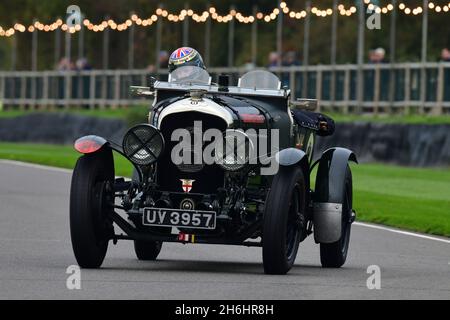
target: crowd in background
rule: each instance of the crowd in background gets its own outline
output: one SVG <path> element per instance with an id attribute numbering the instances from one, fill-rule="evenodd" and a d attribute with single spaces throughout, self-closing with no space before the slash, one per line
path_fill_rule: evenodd
<path id="1" fill-rule="evenodd" d="M 267 67 L 268 68 L 278 67 L 280 64 L 282 67 L 301 66 L 302 64 L 298 54 L 296 51 L 289 51 L 285 52 L 280 56 L 278 52 L 273 51 L 269 53 Z M 86 58 L 79 58 L 74 62 L 65 57 L 63 57 L 55 68 L 59 71 L 91 70 L 92 67 Z M 373 64 L 382 63 L 386 63 L 390 62 L 386 58 L 386 50 L 381 47 L 370 50 L 368 54 L 368 63 Z M 148 65 L 147 70 L 151 73 L 155 73 L 159 69 L 166 69 L 169 61 L 169 51 L 161 50 L 158 57 L 159 65 L 153 64 Z M 450 50 L 447 48 L 443 48 L 441 54 L 440 61 L 445 62 L 450 62 Z M 244 64 L 244 69 L 251 70 L 258 67 L 252 62 L 250 61 Z"/>
<path id="2" fill-rule="evenodd" d="M 302 62 L 299 55 L 296 51 L 286 51 L 281 55 L 275 51 L 269 53 L 267 63 L 265 67 L 269 69 L 280 66 L 284 67 L 301 66 Z M 64 56 L 55 68 L 59 71 L 79 71 L 92 70 L 92 66 L 86 58 L 80 58 L 73 62 Z M 374 100 L 374 91 L 373 89 L 376 75 L 374 70 L 367 70 L 364 74 L 364 99 L 370 101 Z M 386 56 L 386 51 L 382 46 L 368 51 L 367 60 L 369 64 L 384 64 L 389 62 Z M 167 69 L 169 58 L 169 53 L 163 49 L 158 56 L 158 63 L 151 64 L 145 69 L 151 74 L 156 75 L 159 70 Z M 382 69 L 380 72 L 380 99 L 385 100 L 389 98 L 390 69 Z M 444 76 L 444 101 L 450 101 L 450 70 L 446 68 Z M 290 73 L 281 73 L 280 75 L 282 86 L 291 87 Z M 450 50 L 447 48 L 443 48 L 439 60 L 443 62 L 450 62 Z M 412 91 L 418 92 L 419 81 L 420 74 L 414 74 L 412 82 Z M 258 68 L 253 62 L 249 61 L 243 65 L 244 69 L 248 71 Z M 300 76 L 296 78 L 296 90 L 301 90 L 304 78 Z M 166 76 L 160 79 L 165 80 Z"/>
<path id="3" fill-rule="evenodd" d="M 58 71 L 79 71 L 92 70 L 91 66 L 86 58 L 80 58 L 78 59 L 74 62 L 65 57 L 63 57 L 59 62 L 56 68 Z"/>

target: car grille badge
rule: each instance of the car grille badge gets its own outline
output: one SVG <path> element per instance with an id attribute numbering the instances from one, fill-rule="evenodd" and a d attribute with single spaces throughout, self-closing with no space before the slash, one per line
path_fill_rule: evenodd
<path id="1" fill-rule="evenodd" d="M 182 184 L 182 188 L 185 193 L 189 193 L 192 190 L 193 184 L 195 181 L 196 180 L 184 179 L 180 179 L 180 180 Z"/>

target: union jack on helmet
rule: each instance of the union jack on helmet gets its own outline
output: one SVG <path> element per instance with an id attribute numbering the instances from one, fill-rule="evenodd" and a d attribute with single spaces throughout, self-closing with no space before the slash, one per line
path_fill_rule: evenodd
<path id="1" fill-rule="evenodd" d="M 182 66 L 196 66 L 201 68 L 206 69 L 204 65 L 203 60 L 201 56 L 198 51 L 192 48 L 188 47 L 182 47 L 177 49 L 170 55 L 169 64 L 169 72 L 172 72 L 178 68 Z"/>

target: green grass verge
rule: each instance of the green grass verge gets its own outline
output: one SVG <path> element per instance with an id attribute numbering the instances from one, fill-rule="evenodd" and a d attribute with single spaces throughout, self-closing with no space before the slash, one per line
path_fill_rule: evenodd
<path id="1" fill-rule="evenodd" d="M 354 179 L 354 205 L 357 212 L 359 221 L 373 222 L 411 230 L 450 237 L 450 169 L 422 169 L 380 165 L 356 165 L 352 167 Z"/>
<path id="2" fill-rule="evenodd" d="M 0 118 L 12 118 L 29 114 L 36 113 L 65 113 L 76 114 L 95 117 L 104 118 L 124 118 L 132 109 L 137 108 L 144 108 L 144 106 L 135 106 L 128 108 L 123 108 L 111 109 L 113 108 L 105 109 L 79 109 L 57 110 L 40 111 L 38 110 L 29 111 L 23 110 L 14 110 L 0 111 Z"/>
<path id="3" fill-rule="evenodd" d="M 390 124 L 427 124 L 431 125 L 442 124 L 450 124 L 450 115 L 433 116 L 435 115 L 423 115 L 425 116 L 418 115 L 380 115 L 376 116 L 372 115 L 347 115 L 336 113 L 328 113 L 326 112 L 324 113 L 330 116 L 338 123 L 361 122 L 383 123 Z"/>
<path id="4" fill-rule="evenodd" d="M 415 231 L 450 237 L 450 170 L 442 169 L 422 169 L 383 165 L 365 164 L 361 165 L 352 165 L 354 185 L 354 205 L 359 221 L 373 222 Z M 71 146 L 0 143 L 0 158 L 23 161 L 65 168 L 73 168 L 79 155 Z M 116 166 L 116 175 L 131 176 L 132 166 L 127 160 L 120 156 L 116 156 L 115 160 Z"/>
<path id="5" fill-rule="evenodd" d="M 71 146 L 48 145 L 34 144 L 24 144 L 0 143 L 0 159 L 4 159 L 20 161 L 33 163 L 63 168 L 73 169 L 77 160 L 81 155 Z M 116 175 L 130 177 L 132 173 L 132 166 L 128 160 L 114 152 L 116 172 Z"/>
<path id="6" fill-rule="evenodd" d="M 0 111 L 0 118 L 9 119 L 35 113 L 48 114 L 54 114 L 58 113 L 69 114 L 73 114 L 91 117 L 109 119 L 118 119 L 123 120 L 130 126 L 140 123 L 145 122 L 148 117 L 150 106 L 150 101 L 148 105 L 141 105 L 131 106 L 127 108 L 110 109 L 76 109 L 45 111 L 24 111 L 16 110 Z"/>

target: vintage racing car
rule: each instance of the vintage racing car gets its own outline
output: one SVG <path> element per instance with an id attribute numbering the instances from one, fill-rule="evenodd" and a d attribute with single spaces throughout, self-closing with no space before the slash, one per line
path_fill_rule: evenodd
<path id="1" fill-rule="evenodd" d="M 70 226 L 73 249 L 78 264 L 84 268 L 98 268 L 103 264 L 109 241 L 133 240 L 137 258 L 141 260 L 156 260 L 164 242 L 262 247 L 264 271 L 268 274 L 286 274 L 293 266 L 300 243 L 313 233 L 316 244 L 320 244 L 321 266 L 336 268 L 345 264 L 349 243 L 351 225 L 355 218 L 352 201 L 352 178 L 349 162 L 358 160 L 353 152 L 343 148 L 333 148 L 326 151 L 315 162 L 313 152 L 316 135 L 328 135 L 334 130 L 332 122 L 311 112 L 318 102 L 313 100 L 291 100 L 290 89 L 282 88 L 278 76 L 263 70 L 251 71 L 241 77 L 237 86 L 229 86 L 230 76 L 220 75 L 217 83 L 212 83 L 210 75 L 203 69 L 196 70 L 195 76 L 184 78 L 182 67 L 171 73 L 167 82 L 151 80 L 148 87 L 131 87 L 133 93 L 140 96 L 154 96 L 154 102 L 147 123 L 135 126 L 126 133 L 121 144 L 96 136 L 82 137 L 75 142 L 75 149 L 83 154 L 79 159 L 73 172 L 70 203 Z M 120 153 L 134 165 L 135 173 L 132 180 L 115 177 L 113 151 Z M 315 186 L 311 185 L 310 174 L 317 167 Z"/>

